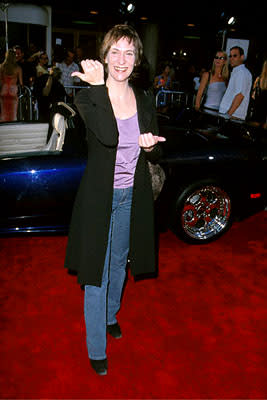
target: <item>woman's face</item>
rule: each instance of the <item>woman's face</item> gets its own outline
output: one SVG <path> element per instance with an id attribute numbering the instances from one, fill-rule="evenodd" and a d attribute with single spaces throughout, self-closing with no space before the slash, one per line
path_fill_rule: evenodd
<path id="1" fill-rule="evenodd" d="M 227 61 L 225 56 L 223 52 L 217 52 L 215 58 L 214 57 L 214 62 L 215 66 L 220 66 L 222 67 Z"/>
<path id="2" fill-rule="evenodd" d="M 121 38 L 120 40 L 112 45 L 106 57 L 105 61 L 108 67 L 108 79 L 112 79 L 118 82 L 122 82 L 128 80 L 134 68 L 135 64 L 135 48 L 133 42 L 129 42 L 127 38 Z"/>

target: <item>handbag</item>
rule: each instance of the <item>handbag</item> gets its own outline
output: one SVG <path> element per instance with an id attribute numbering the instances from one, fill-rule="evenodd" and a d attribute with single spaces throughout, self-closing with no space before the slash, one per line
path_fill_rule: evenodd
<path id="1" fill-rule="evenodd" d="M 148 165 L 151 177 L 152 184 L 152 188 L 154 200 L 156 200 L 161 192 L 162 189 L 166 178 L 166 175 L 162 167 L 158 164 L 154 164 L 148 161 Z"/>

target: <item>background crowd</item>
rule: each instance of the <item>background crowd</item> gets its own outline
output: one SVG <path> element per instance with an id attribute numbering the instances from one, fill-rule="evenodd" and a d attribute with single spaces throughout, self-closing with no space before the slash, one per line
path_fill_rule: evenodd
<path id="1" fill-rule="evenodd" d="M 146 58 L 137 70 L 135 76 L 135 84 L 152 89 L 157 97 L 158 110 L 163 113 L 168 112 L 170 96 L 160 92 L 164 91 L 178 91 L 187 93 L 188 104 L 197 110 L 203 109 L 211 109 L 240 119 L 252 121 L 256 124 L 266 127 L 267 111 L 266 103 L 267 83 L 267 61 L 263 61 L 262 72 L 253 75 L 245 65 L 246 60 L 242 48 L 236 47 L 229 55 L 220 50 L 216 52 L 213 59 L 205 65 L 199 66 L 192 64 L 173 65 L 171 61 L 167 60 L 159 63 L 155 77 L 151 79 L 149 72 L 149 66 Z M 31 44 L 28 50 L 24 50 L 22 46 L 17 45 L 7 51 L 0 65 L 0 121 L 10 121 L 35 119 L 44 122 L 49 120 L 49 115 L 52 105 L 58 101 L 73 102 L 73 97 L 81 85 L 85 84 L 80 79 L 71 75 L 75 71 L 81 71 L 81 62 L 86 56 L 80 46 L 73 49 L 63 49 L 60 45 L 54 49 L 52 59 L 49 60 L 47 53 Z M 233 91 L 236 84 L 243 95 L 235 99 L 235 103 L 231 109 L 232 101 L 234 100 Z M 29 97 L 35 112 L 32 117 L 29 113 Z M 78 86 L 76 90 L 72 90 L 74 86 Z"/>
<path id="2" fill-rule="evenodd" d="M 197 69 L 194 65 L 190 64 L 186 70 L 181 72 L 178 68 L 178 72 L 173 68 L 171 63 L 167 62 L 161 67 L 161 71 L 154 79 L 153 86 L 158 99 L 158 111 L 163 112 L 168 112 L 172 104 L 168 101 L 169 91 L 184 91 L 189 97 L 189 106 L 193 108 L 197 111 L 202 110 L 210 110 L 223 114 L 228 118 L 232 118 L 249 121 L 251 123 L 267 128 L 267 60 L 264 60 L 260 74 L 253 76 L 249 68 L 245 65 L 246 61 L 243 48 L 234 45 L 230 50 L 229 56 L 225 51 L 218 50 L 215 54 L 210 66 L 202 66 Z"/>

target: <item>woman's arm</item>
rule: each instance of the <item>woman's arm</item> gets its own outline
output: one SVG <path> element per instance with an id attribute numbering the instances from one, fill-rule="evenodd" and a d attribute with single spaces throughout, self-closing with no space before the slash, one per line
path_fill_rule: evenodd
<path id="1" fill-rule="evenodd" d="M 255 96 L 256 88 L 258 84 L 260 77 L 257 77 L 255 81 L 254 82 L 251 94 L 251 96 L 255 101 Z"/>
<path id="2" fill-rule="evenodd" d="M 49 96 L 49 94 L 50 94 L 53 82 L 53 78 L 51 74 L 49 74 L 46 84 L 42 91 L 43 96 Z"/>
<path id="3" fill-rule="evenodd" d="M 200 83 L 200 84 L 196 97 L 195 105 L 195 109 L 198 110 L 200 109 L 202 96 L 206 87 L 208 83 L 209 77 L 209 72 L 204 72 L 206 73 L 203 73 Z"/>
<path id="4" fill-rule="evenodd" d="M 20 86 L 23 87 L 24 85 L 23 86 L 23 81 L 22 68 L 20 67 L 18 67 L 17 76 L 17 80 Z"/>

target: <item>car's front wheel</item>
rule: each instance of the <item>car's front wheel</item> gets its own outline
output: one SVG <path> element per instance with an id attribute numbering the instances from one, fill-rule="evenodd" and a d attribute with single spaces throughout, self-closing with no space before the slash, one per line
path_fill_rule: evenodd
<path id="1" fill-rule="evenodd" d="M 213 241 L 217 239 L 229 229 L 232 223 L 232 203 L 230 194 L 215 182 L 210 181 L 202 181 L 190 185 L 183 190 L 178 196 L 176 200 L 174 222 L 173 227 L 176 234 L 185 241 L 191 243 L 205 243 Z"/>

